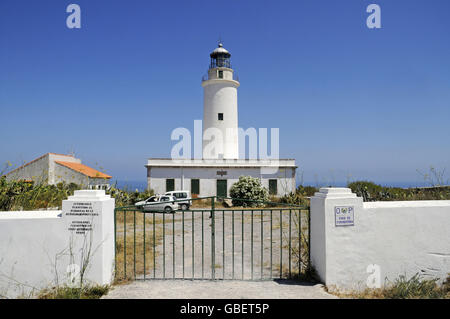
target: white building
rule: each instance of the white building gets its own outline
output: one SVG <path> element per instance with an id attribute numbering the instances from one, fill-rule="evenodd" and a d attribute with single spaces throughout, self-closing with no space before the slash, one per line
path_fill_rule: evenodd
<path id="1" fill-rule="evenodd" d="M 146 166 L 148 189 L 152 189 L 157 193 L 162 193 L 174 190 L 189 190 L 195 196 L 229 196 L 229 191 L 232 185 L 242 176 L 250 176 L 259 178 L 263 186 L 267 188 L 272 195 L 284 195 L 294 191 L 296 187 L 296 165 L 294 159 L 239 159 L 238 113 L 237 90 L 240 84 L 232 69 L 230 60 L 231 54 L 220 44 L 210 55 L 211 60 L 208 72 L 201 82 L 204 89 L 204 103 L 203 126 L 202 151 L 203 159 L 169 159 L 149 158 Z M 222 137 L 222 144 L 216 141 L 217 135 Z"/>
<path id="2" fill-rule="evenodd" d="M 71 155 L 65 155 L 52 153 L 48 153 L 17 168 L 5 175 L 8 181 L 15 180 L 20 180 L 38 183 L 44 183 L 54 185 L 61 182 L 78 184 L 88 188 L 105 189 L 109 188 L 109 184 L 110 176 L 97 170 L 82 164 L 81 160 Z"/>

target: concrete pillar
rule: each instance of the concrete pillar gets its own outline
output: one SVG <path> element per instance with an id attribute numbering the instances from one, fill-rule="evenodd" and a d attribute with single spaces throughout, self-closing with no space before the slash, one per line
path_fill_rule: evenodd
<path id="1" fill-rule="evenodd" d="M 353 194 L 349 188 L 321 188 L 311 199 L 311 241 L 310 245 L 311 253 L 311 263 L 323 283 L 327 285 L 338 285 L 340 278 L 348 278 L 348 274 L 344 273 L 355 256 L 355 252 L 351 250 L 355 244 L 348 241 L 352 239 L 350 235 L 353 230 L 354 224 L 358 224 L 359 214 L 361 212 L 363 203 L 362 199 Z M 343 208 L 350 208 L 353 212 L 353 223 L 348 220 L 339 220 L 340 216 L 345 215 L 337 211 Z"/>
<path id="2" fill-rule="evenodd" d="M 66 244 L 72 252 L 69 261 L 69 268 L 74 272 L 73 277 L 78 280 L 77 275 L 82 276 L 84 281 L 96 284 L 110 284 L 113 278 L 115 245 L 114 238 L 114 214 L 115 200 L 108 195 L 105 195 L 105 190 L 79 190 L 62 203 L 63 219 L 64 223 L 63 228 L 67 235 L 68 240 Z M 83 268 L 87 268 L 86 269 L 83 275 Z"/>

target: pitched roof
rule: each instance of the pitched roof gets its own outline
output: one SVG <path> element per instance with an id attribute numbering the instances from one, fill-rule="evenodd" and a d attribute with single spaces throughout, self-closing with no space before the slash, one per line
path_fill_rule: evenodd
<path id="1" fill-rule="evenodd" d="M 24 164 L 19 167 L 18 167 L 7 173 L 4 175 L 6 176 L 23 168 L 51 154 L 52 155 L 57 155 L 61 156 L 72 157 L 72 158 L 75 156 L 62 154 L 52 153 L 47 153 L 29 162 Z"/>
<path id="2" fill-rule="evenodd" d="M 94 169 L 83 164 L 79 163 L 67 162 L 59 161 L 55 161 L 55 163 L 56 163 L 69 168 L 80 173 L 92 178 L 102 178 L 109 179 L 113 177 L 111 176 L 110 176 Z"/>

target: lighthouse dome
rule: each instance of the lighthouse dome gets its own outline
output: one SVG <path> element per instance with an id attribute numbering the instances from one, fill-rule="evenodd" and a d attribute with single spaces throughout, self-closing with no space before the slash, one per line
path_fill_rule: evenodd
<path id="1" fill-rule="evenodd" d="M 222 43 L 219 43 L 218 46 L 210 55 L 211 58 L 215 58 L 220 57 L 229 58 L 231 55 L 228 50 L 227 50 L 224 48 Z"/>

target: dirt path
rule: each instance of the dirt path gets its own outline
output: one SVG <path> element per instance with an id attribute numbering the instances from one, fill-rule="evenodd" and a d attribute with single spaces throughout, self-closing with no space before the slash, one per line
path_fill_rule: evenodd
<path id="1" fill-rule="evenodd" d="M 157 233 L 163 236 L 156 247 L 155 268 L 152 260 L 147 260 L 146 281 L 139 280 L 129 284 L 116 286 L 105 298 L 255 298 L 334 298 L 334 296 L 325 293 L 321 286 L 285 280 L 245 281 L 228 280 L 231 279 L 267 279 L 280 277 L 280 267 L 284 278 L 288 276 L 290 268 L 293 275 L 298 272 L 299 264 L 298 256 L 299 238 L 298 234 L 299 216 L 296 212 L 283 211 L 280 220 L 280 211 L 233 211 L 215 211 L 215 241 L 215 260 L 212 259 L 212 222 L 209 211 L 189 211 L 172 214 L 157 214 L 155 225 Z M 301 227 L 303 234 L 307 234 L 307 215 L 302 213 Z M 151 280 L 154 278 L 183 278 L 187 280 Z M 138 238 L 142 236 L 143 232 L 142 224 L 136 228 Z M 199 279 L 210 279 L 213 275 L 213 268 L 216 281 L 206 280 L 188 280 L 192 278 Z M 132 235 L 132 224 L 127 227 L 127 233 Z M 308 244 L 302 241 L 302 250 Z M 304 257 L 302 267 L 307 265 Z M 137 279 L 143 279 L 143 275 L 138 275 Z"/>
<path id="2" fill-rule="evenodd" d="M 159 220 L 157 225 L 159 233 L 163 233 L 163 239 L 156 248 L 157 254 L 155 265 L 150 261 L 151 270 L 146 274 L 146 278 L 187 278 L 206 279 L 214 277 L 218 279 L 266 279 L 280 277 L 280 265 L 284 275 L 288 274 L 290 268 L 292 274 L 298 273 L 299 265 L 297 255 L 299 244 L 299 240 L 297 228 L 298 215 L 292 212 L 290 218 L 288 211 L 282 213 L 282 223 L 280 223 L 280 213 L 274 211 L 271 216 L 270 212 L 250 211 L 216 211 L 215 216 L 215 238 L 214 242 L 215 248 L 214 261 L 212 257 L 212 220 L 209 216 L 209 212 L 188 211 L 184 213 L 178 212 L 174 215 L 170 214 L 164 215 L 164 224 Z M 289 237 L 289 218 L 291 222 L 291 234 Z M 290 255 L 289 247 L 293 248 Z M 306 221 L 303 228 L 305 233 Z"/>
<path id="3" fill-rule="evenodd" d="M 329 294 L 324 291 L 321 285 L 314 285 L 306 283 L 300 284 L 296 282 L 288 281 L 262 281 L 258 282 L 250 281 L 218 281 L 166 280 L 150 280 L 146 281 L 137 281 L 127 285 L 115 286 L 109 294 L 103 297 L 103 299 L 207 299 L 308 299 L 330 299 L 338 297 Z"/>

